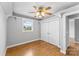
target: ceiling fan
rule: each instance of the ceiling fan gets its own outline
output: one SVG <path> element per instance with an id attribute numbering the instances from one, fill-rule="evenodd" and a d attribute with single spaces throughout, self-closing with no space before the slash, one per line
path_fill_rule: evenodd
<path id="1" fill-rule="evenodd" d="M 40 18 L 41 18 L 47 15 L 52 15 L 52 14 L 49 10 L 52 8 L 50 7 L 45 7 L 41 6 L 39 7 L 33 6 L 33 7 L 35 10 L 35 12 L 29 12 L 31 13 L 35 13 L 35 16 L 33 17 Z"/>

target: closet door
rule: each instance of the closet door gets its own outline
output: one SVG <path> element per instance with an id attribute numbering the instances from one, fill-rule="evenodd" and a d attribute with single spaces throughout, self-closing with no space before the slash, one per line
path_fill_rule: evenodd
<path id="1" fill-rule="evenodd" d="M 49 33 L 48 38 L 49 36 L 49 41 L 50 43 L 55 45 L 58 46 L 59 46 L 59 21 L 52 21 L 50 22 L 49 23 L 49 31 L 48 31 Z"/>
<path id="2" fill-rule="evenodd" d="M 48 23 L 46 22 L 42 22 L 41 25 L 41 40 L 48 41 Z"/>
<path id="3" fill-rule="evenodd" d="M 43 22 L 41 24 L 41 39 L 55 45 L 59 47 L 59 23 L 58 19 L 57 19 L 53 21 Z"/>

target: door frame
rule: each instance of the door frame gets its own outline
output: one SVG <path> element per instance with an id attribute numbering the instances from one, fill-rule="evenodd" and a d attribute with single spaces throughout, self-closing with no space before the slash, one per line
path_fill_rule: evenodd
<path id="1" fill-rule="evenodd" d="M 67 37 L 66 37 L 67 35 L 66 32 L 67 34 L 66 29 L 67 22 L 66 24 L 67 16 L 75 14 L 78 14 L 79 12 L 79 10 L 77 10 L 69 13 L 65 13 L 62 18 L 62 23 L 64 24 L 60 26 L 64 27 L 62 28 L 63 32 L 63 36 L 62 34 L 63 38 L 63 49 L 60 50 L 65 54 L 66 54 L 66 51 L 68 46 L 67 41 Z"/>

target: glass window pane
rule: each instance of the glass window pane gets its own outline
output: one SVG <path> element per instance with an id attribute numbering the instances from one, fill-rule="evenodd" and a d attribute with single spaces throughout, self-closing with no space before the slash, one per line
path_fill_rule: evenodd
<path id="1" fill-rule="evenodd" d="M 33 20 L 28 19 L 28 20 L 24 18 L 23 19 L 23 31 L 25 32 L 29 32 L 33 31 Z"/>

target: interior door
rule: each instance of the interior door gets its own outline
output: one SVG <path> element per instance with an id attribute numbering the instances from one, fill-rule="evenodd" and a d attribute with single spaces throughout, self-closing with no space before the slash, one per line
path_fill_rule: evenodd
<path id="1" fill-rule="evenodd" d="M 49 41 L 50 43 L 55 45 L 58 46 L 59 46 L 59 21 L 56 20 L 56 21 L 49 22 L 49 29 L 48 33 L 49 31 L 49 35 L 48 38 L 49 36 Z"/>
<path id="2" fill-rule="evenodd" d="M 48 41 L 48 27 L 49 27 L 47 22 L 42 22 L 41 25 L 41 39 L 47 41 Z"/>

